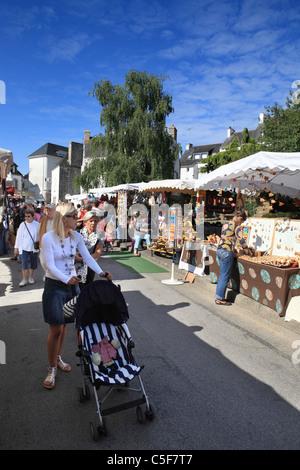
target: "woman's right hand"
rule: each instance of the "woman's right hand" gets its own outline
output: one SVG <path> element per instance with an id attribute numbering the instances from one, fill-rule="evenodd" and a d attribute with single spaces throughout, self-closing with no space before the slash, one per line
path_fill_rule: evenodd
<path id="1" fill-rule="evenodd" d="M 81 279 L 80 278 L 76 276 L 72 276 L 69 280 L 67 284 L 70 285 L 77 285 L 80 281 Z"/>

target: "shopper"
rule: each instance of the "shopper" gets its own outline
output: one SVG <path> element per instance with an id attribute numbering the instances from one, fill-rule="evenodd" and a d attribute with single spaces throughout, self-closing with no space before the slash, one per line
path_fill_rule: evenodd
<path id="1" fill-rule="evenodd" d="M 147 214 L 142 214 L 136 218 L 135 225 L 134 240 L 135 238 L 134 249 L 134 256 L 139 256 L 138 252 L 142 239 L 145 239 L 147 247 L 148 246 L 150 245 L 150 235 L 148 225 L 148 218 Z"/>
<path id="2" fill-rule="evenodd" d="M 215 297 L 215 304 L 220 305 L 228 306 L 232 304 L 225 299 L 225 294 L 229 280 L 231 275 L 234 258 L 234 254 L 233 250 L 237 235 L 239 240 L 239 242 L 246 253 L 247 251 L 247 247 L 245 239 L 237 234 L 242 232 L 240 225 L 246 220 L 247 216 L 244 210 L 237 210 L 234 214 L 234 216 L 232 220 L 223 224 L 219 243 L 217 249 L 217 258 L 220 269 L 220 274 L 218 279 Z"/>
<path id="3" fill-rule="evenodd" d="M 43 384 L 46 389 L 53 389 L 55 385 L 55 379 L 57 368 L 67 372 L 71 370 L 71 366 L 62 360 L 61 354 L 66 331 L 65 317 L 62 309 L 63 305 L 73 297 L 79 293 L 78 283 L 80 282 L 80 278 L 76 274 L 74 262 L 76 252 L 80 252 L 85 263 L 101 277 L 107 277 L 110 281 L 112 277 L 110 273 L 104 273 L 98 264 L 91 256 L 86 247 L 82 236 L 76 231 L 77 219 L 77 211 L 72 204 L 65 204 L 57 206 L 53 220 L 52 231 L 45 234 L 42 239 L 42 250 L 43 264 L 46 269 L 46 276 L 42 302 L 43 300 L 43 312 L 45 322 L 49 324 L 50 329 L 47 341 L 47 348 L 49 365 L 47 376 Z"/>
<path id="4" fill-rule="evenodd" d="M 104 244 L 104 239 L 101 238 L 101 232 L 97 228 L 101 217 L 101 213 L 98 209 L 93 209 L 85 214 L 83 218 L 84 226 L 80 232 L 84 240 L 85 245 L 92 257 L 96 260 L 100 257 Z M 79 284 L 80 290 L 81 290 L 89 283 L 93 281 L 96 272 L 89 268 L 83 259 L 79 251 L 75 256 L 75 260 L 77 268 L 77 275 L 81 277 L 81 280 Z"/>
<path id="5" fill-rule="evenodd" d="M 51 231 L 52 229 L 52 225 L 56 207 L 56 205 L 52 204 L 47 204 L 44 210 L 45 215 L 40 221 L 40 247 L 42 247 L 42 238 L 45 233 Z"/>
<path id="6" fill-rule="evenodd" d="M 17 257 L 19 254 L 22 255 L 22 280 L 19 284 L 20 288 L 24 286 L 28 283 L 30 284 L 34 284 L 34 272 L 37 268 L 37 258 L 39 250 L 34 248 L 34 243 L 39 241 L 39 230 L 40 226 L 38 222 L 34 220 L 34 209 L 27 208 L 24 212 L 24 216 L 25 220 L 20 225 L 17 233 L 14 250 L 14 257 Z M 28 262 L 30 267 L 29 272 L 29 278 L 27 282 Z"/>

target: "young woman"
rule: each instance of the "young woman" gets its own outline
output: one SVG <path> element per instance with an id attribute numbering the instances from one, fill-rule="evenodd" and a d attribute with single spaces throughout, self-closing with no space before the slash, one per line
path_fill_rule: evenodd
<path id="1" fill-rule="evenodd" d="M 52 227 L 52 231 L 45 234 L 42 239 L 42 248 L 43 263 L 46 273 L 45 285 L 43 295 L 43 310 L 45 322 L 49 324 L 50 329 L 47 341 L 47 348 L 49 364 L 47 376 L 43 384 L 46 389 L 53 389 L 55 385 L 55 379 L 57 368 L 67 372 L 72 368 L 62 360 L 61 355 L 66 330 L 65 319 L 62 308 L 64 304 L 79 293 L 78 283 L 80 282 L 80 278 L 76 274 L 74 263 L 76 251 L 80 252 L 85 263 L 96 273 L 111 280 L 112 278 L 111 273 L 104 273 L 96 261 L 92 258 L 87 249 L 81 235 L 76 231 L 77 219 L 77 212 L 72 204 L 65 204 L 57 206 L 54 217 Z"/>
<path id="2" fill-rule="evenodd" d="M 23 278 L 19 284 L 20 288 L 28 284 L 34 284 L 34 272 L 37 268 L 37 262 L 38 250 L 34 250 L 34 242 L 37 242 L 39 239 L 39 232 L 40 226 L 38 222 L 34 220 L 34 210 L 27 208 L 24 213 L 24 221 L 20 225 L 17 233 L 14 250 L 14 259 L 17 259 L 18 255 L 22 255 L 22 276 Z M 29 272 L 29 278 L 27 282 L 28 262 L 30 267 Z"/>

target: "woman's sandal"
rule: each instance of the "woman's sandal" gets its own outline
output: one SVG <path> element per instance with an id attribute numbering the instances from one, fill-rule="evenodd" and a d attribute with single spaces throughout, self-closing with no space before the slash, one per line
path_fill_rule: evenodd
<path id="1" fill-rule="evenodd" d="M 232 305 L 232 303 L 225 300 L 215 299 L 215 303 L 218 305 L 221 305 L 228 306 Z"/>
<path id="2" fill-rule="evenodd" d="M 63 359 L 62 361 L 60 354 L 58 357 L 57 367 L 61 369 L 62 371 L 69 372 L 71 370 L 71 366 L 68 364 L 64 363 Z"/>
<path id="3" fill-rule="evenodd" d="M 55 386 L 55 379 L 57 368 L 55 367 L 48 367 L 48 373 L 46 378 L 43 383 L 44 387 L 48 389 L 53 389 Z"/>

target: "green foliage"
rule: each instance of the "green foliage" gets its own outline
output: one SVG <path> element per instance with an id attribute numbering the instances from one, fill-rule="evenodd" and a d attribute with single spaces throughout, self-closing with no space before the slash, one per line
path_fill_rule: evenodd
<path id="1" fill-rule="evenodd" d="M 100 124 L 105 130 L 104 135 L 100 135 L 92 139 L 92 146 L 94 153 L 100 148 L 105 149 L 105 158 L 100 159 L 96 157 L 97 165 L 93 160 L 86 168 L 81 176 L 81 186 L 86 187 L 96 178 L 102 177 L 105 181 L 106 186 L 169 178 L 173 178 L 174 162 L 180 149 L 166 130 L 166 117 L 173 112 L 171 96 L 163 91 L 163 83 L 167 77 L 130 70 L 126 76 L 124 86 L 114 85 L 109 81 L 105 79 L 95 83 L 94 88 L 90 93 L 97 99 L 101 107 Z"/>
<path id="2" fill-rule="evenodd" d="M 286 103 L 286 108 L 279 106 L 276 102 L 273 107 L 266 106 L 265 108 L 267 112 L 264 119 L 263 130 L 263 134 L 261 138 L 264 150 L 278 152 L 300 152 L 300 101 L 296 100 L 290 91 L 290 99 L 288 96 Z"/>
<path id="3" fill-rule="evenodd" d="M 76 175 L 73 181 L 73 186 L 75 191 L 79 191 L 81 186 L 86 193 L 92 188 L 98 187 L 100 178 L 99 176 L 101 173 L 101 161 L 99 158 L 93 157 L 90 162 L 85 168 L 81 175 Z"/>
<path id="4" fill-rule="evenodd" d="M 244 209 L 248 214 L 249 217 L 251 217 L 255 216 L 257 207 L 259 206 L 259 203 L 257 198 L 246 198 L 245 200 Z"/>
<path id="5" fill-rule="evenodd" d="M 231 143 L 227 146 L 225 150 L 214 155 L 211 155 L 201 161 L 206 165 L 200 168 L 200 172 L 207 173 L 212 171 L 219 167 L 253 154 L 261 150 L 261 145 L 256 143 L 254 139 L 250 138 L 249 133 L 246 127 L 243 132 L 243 137 L 242 142 L 240 145 L 238 138 L 235 136 Z"/>

